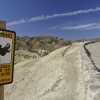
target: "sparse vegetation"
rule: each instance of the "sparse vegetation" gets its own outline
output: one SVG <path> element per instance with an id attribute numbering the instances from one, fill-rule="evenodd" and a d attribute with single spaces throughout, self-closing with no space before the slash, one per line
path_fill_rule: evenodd
<path id="1" fill-rule="evenodd" d="M 16 48 L 14 49 L 18 50 L 22 49 L 20 50 L 27 50 L 31 52 L 34 52 L 31 50 L 36 49 L 46 50 L 48 53 L 54 51 L 54 50 L 64 46 L 71 45 L 72 43 L 73 42 L 69 40 L 59 39 L 58 37 L 46 36 L 31 37 L 27 36 L 21 37 L 17 36 L 16 41 Z"/>

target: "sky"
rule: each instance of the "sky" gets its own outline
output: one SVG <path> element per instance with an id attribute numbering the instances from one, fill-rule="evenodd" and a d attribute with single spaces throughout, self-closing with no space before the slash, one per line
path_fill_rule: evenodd
<path id="1" fill-rule="evenodd" d="M 8 31 L 9 30 L 11 30 L 16 32 L 17 36 L 34 36 L 43 35 L 56 36 L 60 38 L 75 40 L 85 38 L 100 38 L 100 0 L 0 0 L 0 20 L 2 20 L 6 21 Z"/>

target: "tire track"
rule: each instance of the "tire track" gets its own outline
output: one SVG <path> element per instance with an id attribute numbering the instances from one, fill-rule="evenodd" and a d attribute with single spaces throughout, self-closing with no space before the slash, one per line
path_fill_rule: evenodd
<path id="1" fill-rule="evenodd" d="M 66 53 L 72 46 L 73 45 L 71 45 L 67 48 L 66 48 L 62 54 L 64 57 Z"/>

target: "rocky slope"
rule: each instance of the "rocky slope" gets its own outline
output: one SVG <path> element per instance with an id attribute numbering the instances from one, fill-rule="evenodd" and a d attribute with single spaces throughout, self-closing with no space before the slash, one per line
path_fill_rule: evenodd
<path id="1" fill-rule="evenodd" d="M 15 64 L 20 62 L 23 61 L 27 60 L 28 59 L 37 58 L 42 57 L 47 55 L 51 52 L 61 47 L 69 45 L 72 43 L 71 41 L 57 38 L 58 37 L 46 36 L 31 37 L 27 36 L 21 37 L 17 36 L 16 39 L 16 45 L 15 50 L 16 48 L 15 57 Z"/>
<path id="2" fill-rule="evenodd" d="M 45 50 L 49 52 L 54 51 L 54 50 L 64 46 L 66 46 L 72 43 L 70 42 L 72 41 L 56 38 L 58 37 L 47 36 L 43 36 L 31 37 L 27 36 L 19 37 L 17 35 L 16 42 L 16 48 L 14 49 L 18 50 L 22 49 L 20 50 L 27 50 L 32 52 L 33 51 L 34 52 L 33 48 L 34 49 L 40 49 Z"/>

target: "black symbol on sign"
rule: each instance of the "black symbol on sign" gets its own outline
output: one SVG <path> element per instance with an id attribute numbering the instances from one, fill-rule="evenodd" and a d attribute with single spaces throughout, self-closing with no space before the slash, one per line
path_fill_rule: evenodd
<path id="1" fill-rule="evenodd" d="M 10 44 L 8 42 L 6 46 L 2 48 L 2 45 L 0 45 L 0 55 L 3 56 L 7 53 L 9 53 L 10 52 L 9 47 L 10 49 Z"/>
<path id="2" fill-rule="evenodd" d="M 2 72 L 2 69 L 0 69 L 0 72 Z"/>

